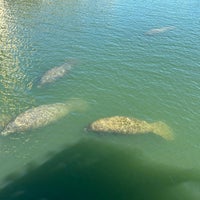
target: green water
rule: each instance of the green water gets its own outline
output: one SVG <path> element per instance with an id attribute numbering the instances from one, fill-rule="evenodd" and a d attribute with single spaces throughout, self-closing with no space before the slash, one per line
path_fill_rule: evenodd
<path id="1" fill-rule="evenodd" d="M 34 106 L 58 102 L 64 102 L 71 98 L 80 98 L 87 102 L 88 108 L 84 112 L 73 111 L 62 119 L 46 127 L 0 138 L 0 178 L 1 188 L 5 185 L 8 176 L 14 173 L 23 175 L 29 163 L 39 166 L 58 152 L 66 148 L 75 148 L 72 155 L 66 154 L 72 166 L 76 169 L 87 163 L 87 171 L 72 170 L 72 175 L 83 172 L 84 181 L 90 180 L 94 181 L 93 190 L 97 191 L 101 184 L 106 183 L 111 189 L 116 189 L 116 181 L 122 183 L 126 181 L 125 185 L 119 184 L 119 199 L 142 199 L 141 194 L 136 192 L 136 196 L 130 192 L 133 187 L 136 191 L 145 190 L 151 197 L 197 200 L 200 196 L 200 161 L 199 157 L 200 147 L 199 101 L 200 97 L 200 60 L 199 55 L 200 49 L 199 22 L 200 14 L 199 10 L 200 4 L 198 0 L 137 1 L 119 0 L 110 1 L 58 0 L 13 0 L 0 0 L 0 121 L 2 125 L 20 113 Z M 97 119 L 115 115 L 121 115 L 138 118 L 150 122 L 162 121 L 172 128 L 175 137 L 175 141 L 166 141 L 154 134 L 127 136 L 88 133 L 84 129 L 92 122 Z M 48 70 L 56 66 L 59 66 L 67 62 L 73 62 L 72 67 L 68 74 L 55 82 L 38 89 L 37 85 L 42 75 Z M 146 32 L 154 28 L 168 27 L 173 25 L 174 29 L 148 36 Z M 130 178 L 134 173 L 138 173 L 140 178 L 150 184 L 142 184 Z M 159 183 L 163 186 L 162 194 L 155 196 L 155 189 Z M 80 191 L 88 189 L 92 185 L 81 183 L 82 189 L 78 187 Z M 182 172 L 182 181 L 173 181 L 173 177 L 179 176 Z M 105 170 L 116 172 L 109 176 L 103 172 L 102 166 Z M 151 178 L 151 168 L 153 175 L 156 170 L 160 172 Z M 155 186 L 151 194 L 149 185 Z M 142 160 L 142 164 L 136 164 L 137 159 Z M 93 172 L 86 176 L 91 167 Z M 109 193 L 111 199 L 116 197 Z M 187 170 L 188 174 L 181 170 Z"/>

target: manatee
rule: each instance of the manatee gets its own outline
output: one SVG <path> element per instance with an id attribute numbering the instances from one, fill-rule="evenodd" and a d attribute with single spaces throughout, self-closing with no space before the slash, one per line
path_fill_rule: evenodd
<path id="1" fill-rule="evenodd" d="M 28 130 L 37 128 L 45 126 L 65 116 L 70 112 L 76 110 L 81 111 L 85 109 L 87 105 L 85 101 L 78 99 L 74 99 L 70 100 L 65 103 L 58 103 L 43 105 L 29 109 L 22 113 L 17 116 L 13 121 L 9 122 L 7 126 L 5 127 L 1 133 L 1 135 L 6 135 L 17 132 L 23 132 Z"/>
<path id="2" fill-rule="evenodd" d="M 151 29 L 145 33 L 147 34 L 145 35 L 153 35 L 161 33 L 175 29 L 175 27 L 173 26 L 168 26 L 159 28 Z"/>
<path id="3" fill-rule="evenodd" d="M 67 63 L 64 64 L 60 66 L 54 67 L 51 69 L 45 72 L 43 76 L 41 77 L 38 87 L 40 87 L 48 83 L 49 83 L 53 82 L 62 77 L 71 69 L 71 64 Z"/>
<path id="4" fill-rule="evenodd" d="M 112 117 L 109 117 L 100 119 L 96 121 L 95 121 L 89 125 L 88 130 L 96 132 L 109 132 L 121 134 L 138 134 L 153 133 L 160 136 L 165 139 L 167 140 L 171 140 L 174 138 L 172 133 L 169 127 L 163 122 L 159 121 L 160 122 L 151 123 L 133 118 L 131 118 L 123 116 L 116 116 Z"/>

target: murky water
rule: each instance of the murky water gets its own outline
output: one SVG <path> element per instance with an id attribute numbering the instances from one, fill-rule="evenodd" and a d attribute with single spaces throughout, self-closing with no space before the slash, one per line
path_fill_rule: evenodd
<path id="1" fill-rule="evenodd" d="M 0 119 L 1 131 L 8 122 L 19 114 L 32 107 L 59 102 L 63 103 L 72 98 L 78 98 L 87 102 L 87 109 L 81 111 L 73 110 L 67 115 L 58 121 L 47 126 L 25 132 L 0 137 L 0 154 L 1 164 L 0 182 L 2 188 L 13 173 L 17 177 L 24 174 L 28 165 L 40 166 L 56 153 L 66 149 L 74 149 L 65 152 L 67 163 L 73 167 L 73 171 L 67 173 L 66 177 L 73 181 L 73 175 L 79 173 L 78 182 L 89 180 L 93 182 L 93 191 L 97 191 L 101 184 L 106 183 L 109 195 L 107 199 L 117 198 L 111 191 L 117 188 L 116 181 L 124 183 L 119 186 L 119 199 L 136 197 L 140 198 L 144 197 L 140 191 L 146 190 L 149 198 L 199 199 L 200 178 L 199 174 L 200 162 L 199 157 L 200 147 L 199 143 L 200 137 L 199 133 L 200 127 L 198 119 L 200 107 L 199 101 L 200 97 L 199 70 L 200 65 L 199 8 L 200 4 L 197 0 L 187 1 L 133 1 L 90 1 L 38 0 L 34 1 L 20 0 L 0 0 Z M 133 117 L 150 122 L 162 121 L 172 128 L 175 139 L 171 141 L 166 141 L 160 137 L 153 134 L 125 136 L 109 134 L 98 134 L 85 131 L 86 126 L 97 119 L 116 115 Z M 61 66 L 66 63 L 70 63 L 72 67 L 63 77 L 42 87 L 38 87 L 40 79 L 46 71 L 56 66 Z M 82 184 L 78 191 L 87 190 L 92 184 Z M 139 178 L 144 182 L 136 181 L 134 173 L 138 173 Z M 94 199 L 95 192 L 89 197 L 83 192 L 83 196 Z M 115 171 L 109 177 L 105 170 Z M 160 184 L 160 193 L 155 189 Z M 37 169 L 45 172 L 45 167 Z M 99 199 L 106 198 L 99 194 Z M 85 170 L 81 171 L 81 163 Z M 152 34 L 147 34 L 150 29 Z M 78 185 L 74 182 L 74 187 Z M 87 172 L 92 169 L 91 173 Z"/>

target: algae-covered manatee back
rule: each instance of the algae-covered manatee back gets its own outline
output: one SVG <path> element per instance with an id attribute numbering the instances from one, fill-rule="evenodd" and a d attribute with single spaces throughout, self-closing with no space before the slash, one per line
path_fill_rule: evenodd
<path id="1" fill-rule="evenodd" d="M 161 122 L 149 123 L 143 120 L 139 120 L 135 118 L 133 118 L 122 116 L 115 116 L 111 117 L 108 117 L 97 120 L 90 124 L 88 130 L 89 130 L 97 132 L 109 132 L 121 134 L 140 134 L 153 133 L 160 136 L 165 139 L 168 140 L 174 139 L 172 133 L 170 129 L 165 123 Z"/>

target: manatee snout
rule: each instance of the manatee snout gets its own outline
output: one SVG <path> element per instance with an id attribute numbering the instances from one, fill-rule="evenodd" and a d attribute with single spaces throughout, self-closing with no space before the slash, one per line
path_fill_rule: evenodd
<path id="1" fill-rule="evenodd" d="M 92 131 L 91 124 L 88 124 L 84 129 L 85 133 L 86 132 Z"/>

